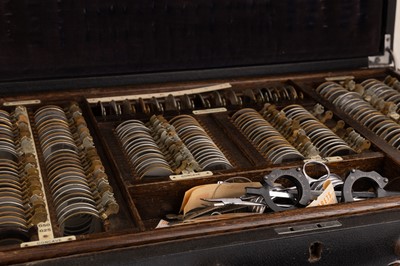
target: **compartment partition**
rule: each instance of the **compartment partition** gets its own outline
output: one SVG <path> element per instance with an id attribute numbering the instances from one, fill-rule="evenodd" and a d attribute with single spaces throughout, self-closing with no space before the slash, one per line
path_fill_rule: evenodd
<path id="1" fill-rule="evenodd" d="M 278 113 L 288 105 L 299 104 L 310 112 L 318 102 L 324 107 L 324 112 L 333 111 L 333 117 L 325 123 L 330 128 L 334 128 L 339 120 L 344 120 L 343 129 L 350 127 L 371 142 L 371 147 L 361 152 L 331 158 L 325 161 L 320 158 L 307 158 L 311 160 L 322 160 L 329 167 L 330 171 L 344 179 L 354 169 L 364 171 L 376 171 L 388 180 L 387 188 L 393 191 L 400 191 L 399 175 L 397 171 L 400 164 L 396 151 L 342 111 L 318 95 L 314 90 L 328 76 L 353 75 L 358 80 L 374 77 L 382 80 L 392 71 L 372 70 L 351 72 L 324 73 L 283 77 L 267 77 L 240 79 L 230 82 L 232 88 L 196 95 L 189 95 L 175 100 L 170 97 L 134 100 L 130 102 L 137 111 L 123 114 L 122 108 L 127 108 L 127 102 L 123 101 L 124 95 L 134 94 L 136 90 L 116 89 L 114 94 L 121 101 L 113 101 L 110 92 L 105 92 L 111 99 L 101 103 L 89 101 L 94 96 L 101 96 L 101 89 L 82 98 L 72 92 L 71 99 L 78 102 L 104 167 L 117 202 L 120 207 L 119 213 L 110 217 L 102 232 L 95 232 L 76 236 L 77 242 L 59 244 L 69 249 L 56 252 L 52 255 L 46 254 L 47 247 L 33 247 L 28 259 L 51 257 L 56 254 L 65 255 L 103 250 L 128 245 L 139 246 L 177 239 L 206 238 L 218 232 L 222 234 L 243 230 L 295 224 L 300 222 L 336 219 L 373 212 L 382 212 L 399 209 L 398 197 L 379 198 L 350 203 L 342 203 L 314 208 L 300 208 L 277 213 L 270 212 L 260 215 L 249 213 L 246 217 L 242 216 L 225 220 L 214 219 L 204 223 L 179 225 L 172 223 L 170 228 L 157 229 L 158 223 L 169 215 L 178 215 L 185 191 L 199 185 L 210 184 L 240 176 L 259 183 L 267 175 L 274 171 L 301 168 L 305 161 L 296 159 L 273 164 L 233 121 L 232 117 L 236 112 L 245 108 L 252 108 L 260 113 L 266 103 L 273 104 Z M 232 165 L 231 169 L 212 170 L 212 175 L 191 176 L 187 175 L 176 181 L 167 176 L 147 177 L 140 178 L 132 167 L 115 131 L 116 127 L 125 121 L 135 119 L 148 123 L 153 114 L 162 115 L 168 121 L 179 115 L 189 115 L 197 121 Z M 51 100 L 55 95 L 47 96 L 38 94 L 42 98 L 40 106 L 26 104 L 31 121 L 35 125 L 34 113 L 41 105 L 56 104 L 66 108 L 68 104 L 66 100 Z M 298 93 L 298 98 L 289 99 L 277 89 L 292 85 Z M 220 81 L 184 83 L 181 88 L 190 89 L 217 83 Z M 39 137 L 34 127 L 34 136 L 37 143 L 42 170 L 46 176 L 47 170 L 43 163 L 44 157 L 38 144 Z M 21 248 L 10 245 L 2 245 L 0 252 L 11 252 L 22 254 Z M 177 91 L 181 90 L 180 84 L 160 85 L 159 90 Z M 309 167 L 307 174 L 314 176 L 324 175 L 324 170 L 316 167 Z M 25 260 L 5 255 L 6 262 L 20 262 Z M 50 204 L 50 216 L 56 225 L 55 208 Z M 360 182 L 357 187 L 368 187 L 367 183 Z M 56 234 L 61 237 L 61 231 L 55 226 Z M 270 100 L 260 98 L 260 91 Z M 45 187 L 47 193 L 51 190 L 46 182 Z M 201 113 L 193 113 L 193 109 L 201 110 Z M 14 107 L 4 106 L 9 110 Z M 182 106 L 191 107 L 185 110 Z M 100 239 L 101 243 L 93 244 Z"/>

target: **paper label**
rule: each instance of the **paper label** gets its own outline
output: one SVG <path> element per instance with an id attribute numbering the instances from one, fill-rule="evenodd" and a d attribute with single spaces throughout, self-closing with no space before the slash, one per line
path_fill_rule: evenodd
<path id="1" fill-rule="evenodd" d="M 193 172 L 184 174 L 176 175 L 171 175 L 169 176 L 171 180 L 177 181 L 178 180 L 182 180 L 196 178 L 211 176 L 214 174 L 210 171 L 204 171 L 202 172 Z"/>
<path id="2" fill-rule="evenodd" d="M 323 158 L 318 155 L 318 156 L 313 157 L 303 160 L 304 163 L 312 162 L 314 161 L 323 163 L 327 163 L 334 162 L 343 161 L 343 158 L 339 156 L 337 156 L 327 157 Z"/>
<path id="3" fill-rule="evenodd" d="M 222 107 L 220 108 L 213 108 L 201 110 L 195 110 L 194 109 L 193 114 L 197 115 L 206 114 L 222 112 L 226 112 L 227 110 L 228 109 Z"/>
<path id="4" fill-rule="evenodd" d="M 228 83 L 224 83 L 220 84 L 214 85 L 204 87 L 184 90 L 157 93 L 143 94 L 131 95 L 127 95 L 111 97 L 88 98 L 87 100 L 89 103 L 106 102 L 116 101 L 133 100 L 138 100 L 139 98 L 146 99 L 150 99 L 153 97 L 158 98 L 162 98 L 166 97 L 170 95 L 175 96 L 181 96 L 187 94 L 195 94 L 202 93 L 231 88 L 231 85 Z"/>
<path id="5" fill-rule="evenodd" d="M 169 222 L 165 220 L 161 219 L 155 229 L 163 228 L 168 227 L 170 227 Z"/>
<path id="6" fill-rule="evenodd" d="M 29 242 L 21 243 L 21 248 L 26 247 L 31 247 L 36 246 L 53 244 L 65 242 L 76 240 L 76 237 L 74 236 L 68 236 L 66 237 L 54 238 L 46 240 L 42 240 Z"/>
<path id="7" fill-rule="evenodd" d="M 307 207 L 311 207 L 327 205 L 334 204 L 338 203 L 335 192 L 330 180 L 326 180 L 323 185 L 323 189 L 324 189 L 323 193 L 315 200 L 308 205 Z"/>
<path id="8" fill-rule="evenodd" d="M 245 187 L 262 187 L 261 183 L 257 182 L 239 183 L 226 183 L 214 184 L 208 184 L 194 187 L 185 192 L 184 198 L 181 206 L 180 213 L 182 210 L 184 215 L 191 210 L 196 208 L 203 207 L 207 203 L 200 199 L 219 198 L 227 198 L 240 197 L 246 193 Z"/>
<path id="9" fill-rule="evenodd" d="M 39 104 L 42 102 L 38 99 L 34 99 L 32 100 L 24 100 L 20 101 L 4 102 L 3 105 L 6 106 L 11 106 L 26 105 Z"/>

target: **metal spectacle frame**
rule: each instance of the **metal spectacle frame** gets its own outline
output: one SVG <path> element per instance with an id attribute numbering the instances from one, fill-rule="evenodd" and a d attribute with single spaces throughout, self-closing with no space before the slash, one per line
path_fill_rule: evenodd
<path id="1" fill-rule="evenodd" d="M 262 196 L 266 204 L 271 210 L 276 211 L 281 211 L 293 209 L 297 208 L 299 206 L 306 206 L 311 198 L 311 190 L 307 179 L 301 172 L 294 169 L 287 170 L 274 170 L 269 174 L 265 176 L 263 180 L 264 184 L 261 188 L 254 188 L 250 187 L 246 188 L 246 195 L 251 195 Z M 276 198 L 270 195 L 276 188 L 278 179 L 288 180 L 293 183 L 297 191 L 297 196 L 294 200 L 293 205 L 289 205 L 283 207 L 274 201 Z"/>

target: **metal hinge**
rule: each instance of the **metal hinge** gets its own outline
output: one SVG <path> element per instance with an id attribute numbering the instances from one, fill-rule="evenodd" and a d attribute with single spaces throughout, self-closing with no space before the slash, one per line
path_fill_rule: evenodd
<path id="1" fill-rule="evenodd" d="M 374 56 L 370 56 L 368 57 L 369 65 L 368 63 L 369 67 L 370 68 L 386 67 L 390 65 L 392 61 L 391 58 L 391 48 L 392 36 L 389 34 L 385 34 L 384 43 L 384 54 L 382 55 Z"/>

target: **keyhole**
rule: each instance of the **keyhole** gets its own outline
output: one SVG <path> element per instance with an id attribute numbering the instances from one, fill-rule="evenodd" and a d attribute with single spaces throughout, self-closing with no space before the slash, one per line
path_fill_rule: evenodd
<path id="1" fill-rule="evenodd" d="M 309 257 L 308 261 L 311 263 L 313 263 L 318 262 L 321 258 L 323 248 L 323 244 L 322 243 L 317 241 L 310 244 L 309 249 Z"/>

